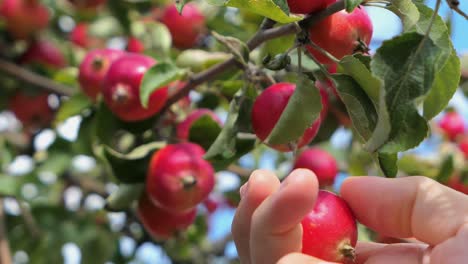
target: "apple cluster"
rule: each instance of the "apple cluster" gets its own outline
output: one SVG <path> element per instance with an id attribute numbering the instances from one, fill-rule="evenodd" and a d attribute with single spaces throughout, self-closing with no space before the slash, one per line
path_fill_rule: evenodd
<path id="1" fill-rule="evenodd" d="M 140 220 L 152 237 L 159 240 L 164 240 L 174 236 L 178 231 L 182 231 L 188 227 L 194 222 L 197 212 L 197 206 L 208 198 L 208 196 L 213 189 L 215 181 L 214 170 L 210 163 L 203 159 L 204 151 L 200 146 L 192 143 L 180 143 L 167 146 L 154 154 L 151 160 L 148 171 L 146 182 L 146 190 L 139 201 L 137 210 Z"/>
<path id="2" fill-rule="evenodd" d="M 18 59 L 18 63 L 25 66 L 40 68 L 44 70 L 51 70 L 58 69 L 66 65 L 66 61 L 64 56 L 60 50 L 55 44 L 42 39 L 38 38 L 38 34 L 49 25 L 50 15 L 48 8 L 37 0 L 5 0 L 0 2 L 0 16 L 4 21 L 6 29 L 12 39 L 24 41 L 27 45 L 25 52 Z M 45 92 L 33 91 L 26 92 L 18 90 L 9 101 L 9 108 L 22 123 L 25 130 L 32 131 L 50 124 L 54 116 L 54 111 L 48 102 L 49 94 Z M 31 107 L 23 107 L 27 105 Z"/>

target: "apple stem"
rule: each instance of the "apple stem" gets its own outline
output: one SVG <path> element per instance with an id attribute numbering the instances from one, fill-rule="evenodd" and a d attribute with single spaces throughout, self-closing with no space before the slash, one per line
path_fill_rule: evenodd
<path id="1" fill-rule="evenodd" d="M 366 43 L 360 39 L 358 39 L 356 45 L 356 49 L 355 47 L 354 52 L 361 52 L 365 54 L 368 54 L 370 50 Z"/>
<path id="2" fill-rule="evenodd" d="M 103 58 L 95 58 L 92 62 L 92 68 L 97 71 L 100 71 L 103 67 L 104 66 L 104 62 Z"/>
<path id="3" fill-rule="evenodd" d="M 355 263 L 356 256 L 354 247 L 348 244 L 344 244 L 340 249 L 340 253 L 344 256 L 346 264 L 347 263 Z"/>
<path id="4" fill-rule="evenodd" d="M 114 92 L 112 96 L 112 100 L 116 103 L 121 104 L 125 104 L 130 98 L 130 96 L 129 87 L 123 84 L 118 84 L 116 87 Z"/>
<path id="5" fill-rule="evenodd" d="M 183 184 L 183 188 L 187 190 L 187 189 L 191 189 L 192 187 L 196 186 L 197 182 L 197 178 L 192 175 L 188 175 L 181 178 L 182 184 Z"/>

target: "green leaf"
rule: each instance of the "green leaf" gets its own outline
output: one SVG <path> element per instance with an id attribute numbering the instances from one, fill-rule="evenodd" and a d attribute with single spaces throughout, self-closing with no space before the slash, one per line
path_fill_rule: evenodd
<path id="1" fill-rule="evenodd" d="M 399 170 L 410 176 L 419 175 L 423 175 L 427 177 L 434 177 L 438 173 L 438 169 L 433 162 L 429 161 L 430 160 L 425 160 L 420 156 L 413 154 L 406 154 L 399 158 L 398 162 L 398 166 Z"/>
<path id="2" fill-rule="evenodd" d="M 453 96 L 457 89 L 459 83 L 460 75 L 460 62 L 454 49 L 453 52 L 443 67 L 437 74 L 435 78 L 433 86 L 427 96 L 424 102 L 424 116 L 427 120 L 431 119 L 441 112 L 447 105 L 450 100 Z"/>
<path id="3" fill-rule="evenodd" d="M 273 1 L 276 5 L 277 6 L 285 13 L 283 14 L 290 15 L 290 12 L 288 4 L 286 0 L 273 0 Z"/>
<path id="4" fill-rule="evenodd" d="M 345 0 L 345 10 L 349 13 L 350 13 L 364 1 L 365 0 Z"/>
<path id="5" fill-rule="evenodd" d="M 240 63 L 244 64 L 244 65 L 248 63 L 250 54 L 250 50 L 246 44 L 240 40 L 236 38 L 228 36 L 224 36 L 217 33 L 213 31 L 212 33 L 213 37 L 227 48 L 234 56 Z"/>
<path id="6" fill-rule="evenodd" d="M 199 72 L 209 68 L 214 65 L 224 61 L 230 58 L 230 56 L 228 53 L 220 52 L 210 52 L 202 50 L 194 49 L 190 49 L 188 50 L 182 51 L 179 55 L 176 60 L 176 66 L 183 68 L 190 68 L 194 72 Z"/>
<path id="7" fill-rule="evenodd" d="M 450 178 L 453 174 L 454 170 L 454 160 L 453 155 L 448 155 L 443 161 L 441 165 L 440 169 L 436 177 L 434 178 L 439 182 L 446 184 Z"/>
<path id="8" fill-rule="evenodd" d="M 424 101 L 424 116 L 427 120 L 431 119 L 444 109 L 455 92 L 458 86 L 459 73 L 460 71 L 458 58 L 451 42 L 449 30 L 446 24 L 440 16 L 436 15 L 430 32 L 428 36 L 440 50 L 440 54 L 434 64 L 436 74 L 435 79 L 429 92 Z M 430 26 L 434 11 L 422 3 L 414 3 L 410 0 L 395 0 L 388 8 L 401 18 L 404 32 L 416 32 L 423 35 L 426 34 L 428 27 Z"/>
<path id="9" fill-rule="evenodd" d="M 105 148 L 107 152 L 109 152 L 112 156 L 125 160 L 138 160 L 147 156 L 152 152 L 155 150 L 163 148 L 167 145 L 165 142 L 153 142 L 143 145 L 139 146 L 133 149 L 131 152 L 123 154 L 116 151 L 106 146 Z"/>
<path id="10" fill-rule="evenodd" d="M 272 58 L 268 56 L 263 60 L 263 64 L 265 67 L 266 68 L 275 71 L 281 70 L 287 67 L 291 62 L 291 58 L 288 54 L 284 53 L 285 54 L 279 54 Z"/>
<path id="11" fill-rule="evenodd" d="M 131 29 L 132 35 L 140 40 L 143 44 L 146 50 L 150 51 L 150 53 L 156 56 L 165 58 L 169 55 L 172 44 L 172 38 L 167 26 L 162 23 L 155 21 L 134 21 L 131 25 Z"/>
<path id="12" fill-rule="evenodd" d="M 86 95 L 81 93 L 78 93 L 67 100 L 63 102 L 58 111 L 55 118 L 54 123 L 56 125 L 60 123 L 73 116 L 81 114 L 83 110 L 92 106 L 92 103 Z"/>
<path id="13" fill-rule="evenodd" d="M 146 72 L 143 78 L 140 89 L 140 97 L 141 103 L 145 108 L 149 106 L 148 105 L 149 99 L 152 93 L 174 81 L 179 80 L 185 73 L 186 75 L 186 70 L 178 68 L 174 64 L 166 62 L 162 62 L 155 65 Z"/>
<path id="14" fill-rule="evenodd" d="M 398 16 L 399 16 L 403 24 L 403 28 L 405 29 L 414 28 L 418 21 L 419 21 L 420 15 L 418 10 L 414 3 L 410 0 L 393 0 L 391 5 L 388 6 L 387 9 L 393 12 Z"/>
<path id="15" fill-rule="evenodd" d="M 386 153 L 378 153 L 378 159 L 380 167 L 385 176 L 393 178 L 396 177 L 398 170 L 397 164 L 398 160 L 398 157 L 396 153 L 390 153 L 392 154 Z"/>
<path id="16" fill-rule="evenodd" d="M 216 139 L 207 151 L 204 158 L 210 161 L 216 170 L 221 170 L 253 149 L 256 140 L 252 138 L 242 138 L 238 137 L 238 132 L 244 132 L 250 127 L 250 114 L 255 96 L 256 96 L 256 90 L 252 87 L 245 87 L 238 91 L 231 102 L 227 119 L 221 131 Z"/>
<path id="17" fill-rule="evenodd" d="M 127 33 L 130 33 L 130 29 L 131 21 L 129 17 L 129 11 L 128 7 L 125 2 L 126 1 L 109 1 L 107 5 L 107 6 L 109 10 L 112 14 L 118 20 L 120 24 L 124 29 Z"/>
<path id="18" fill-rule="evenodd" d="M 375 151 L 387 141 L 391 130 L 390 118 L 385 99 L 386 94 L 382 80 L 372 75 L 369 69 L 358 59 L 352 56 L 347 56 L 340 61 L 340 71 L 353 77 L 372 102 L 378 119 L 376 124 L 370 137 L 365 137 L 365 135 L 360 135 L 366 140 L 365 149 L 371 152 Z"/>
<path id="19" fill-rule="evenodd" d="M 150 161 L 152 152 L 165 146 L 165 142 L 155 142 L 140 146 L 136 148 L 130 152 L 126 154 L 118 152 L 108 146 L 104 146 L 104 155 L 109 164 L 112 169 L 114 175 L 120 182 L 125 183 L 139 183 L 144 181 L 146 177 L 148 165 Z"/>
<path id="20" fill-rule="evenodd" d="M 176 0 L 175 2 L 177 9 L 180 14 L 182 14 L 183 8 L 190 0 Z"/>
<path id="21" fill-rule="evenodd" d="M 322 108 L 321 97 L 318 90 L 312 81 L 302 74 L 299 77 L 294 93 L 290 98 L 287 105 L 275 126 L 266 140 L 267 143 L 273 145 L 286 144 L 292 142 L 294 142 L 301 137 L 306 129 L 310 127 L 318 117 Z"/>
<path id="22" fill-rule="evenodd" d="M 360 138 L 362 142 L 366 142 L 370 138 L 371 138 L 379 117 L 372 101 L 359 84 L 359 83 L 350 76 L 342 74 L 334 74 L 333 78 L 335 81 L 337 90 L 341 98 L 344 103 L 352 121 L 353 126 Z"/>
<path id="23" fill-rule="evenodd" d="M 290 14 L 286 14 L 289 12 L 285 12 L 285 6 L 284 1 L 278 0 L 261 0 L 257 1 L 241 0 L 227 0 L 224 4 L 228 6 L 239 8 L 246 9 L 257 14 L 264 16 L 280 23 L 288 23 L 295 22 L 300 20 L 304 17 L 302 16 Z"/>
<path id="24" fill-rule="evenodd" d="M 60 175 L 70 168 L 72 159 L 72 155 L 70 155 L 70 153 L 55 151 L 49 153 L 47 158 L 37 169 L 38 172 L 46 172 L 53 173 L 56 175 Z"/>
<path id="25" fill-rule="evenodd" d="M 3 196 L 16 196 L 19 192 L 21 188 L 23 182 L 22 181 L 22 177 L 18 176 L 10 176 L 2 174 L 0 174 L 0 195 Z"/>
<path id="26" fill-rule="evenodd" d="M 388 153 L 395 153 L 415 147 L 427 136 L 428 130 L 427 121 L 419 115 L 415 104 L 417 100 L 426 95 L 432 86 L 435 78 L 436 70 L 436 62 L 441 55 L 441 51 L 432 41 L 417 33 L 407 33 L 384 42 L 382 46 L 378 49 L 371 63 L 372 72 L 384 81 L 386 93 L 386 102 L 392 125 L 390 136 L 386 144 L 382 147 L 381 151 Z"/>
<path id="27" fill-rule="evenodd" d="M 65 85 L 74 86 L 77 84 L 78 70 L 76 67 L 69 67 L 61 69 L 54 74 L 53 79 L 53 80 L 57 82 Z"/>
<path id="28" fill-rule="evenodd" d="M 213 118 L 208 115 L 201 116 L 196 122 L 194 122 L 190 128 L 189 135 L 189 141 L 196 143 L 201 146 L 206 150 L 209 148 L 216 139 L 222 129 L 218 122 L 216 122 Z"/>
<path id="29" fill-rule="evenodd" d="M 116 212 L 119 211 L 123 211 L 129 209 L 135 200 L 139 199 L 140 196 L 144 189 L 145 184 L 141 183 L 142 184 L 120 184 L 118 189 L 114 192 L 106 199 L 106 203 L 105 207 L 108 211 L 112 211 Z"/>

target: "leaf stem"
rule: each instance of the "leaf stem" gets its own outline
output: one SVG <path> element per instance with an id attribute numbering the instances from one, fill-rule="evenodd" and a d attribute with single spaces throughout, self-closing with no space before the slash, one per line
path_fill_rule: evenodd
<path id="1" fill-rule="evenodd" d="M 330 53 L 324 49 L 313 42 L 311 41 L 309 41 L 309 44 L 315 49 L 324 55 L 335 63 L 339 63 L 339 60 Z"/>

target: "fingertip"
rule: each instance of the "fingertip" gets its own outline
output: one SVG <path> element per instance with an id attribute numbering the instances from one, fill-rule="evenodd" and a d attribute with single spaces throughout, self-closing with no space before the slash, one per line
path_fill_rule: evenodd
<path id="1" fill-rule="evenodd" d="M 295 264 L 299 263 L 304 264 L 338 264 L 334 262 L 327 262 L 307 255 L 299 253 L 291 253 L 281 258 L 277 263 L 278 264 Z"/>
<path id="2" fill-rule="evenodd" d="M 255 200 L 263 200 L 267 197 L 279 187 L 280 183 L 278 178 L 274 172 L 267 170 L 255 170 L 251 175 L 248 182 L 244 187 L 242 192 L 244 197 L 247 196 L 255 203 Z"/>
<path id="3" fill-rule="evenodd" d="M 318 191 L 318 181 L 316 176 L 315 173 L 308 169 L 304 169 L 300 168 L 301 169 L 296 169 L 291 172 L 286 179 L 281 185 L 282 189 L 291 184 L 306 185 L 308 189 L 309 188 L 313 190 L 317 189 Z"/>

